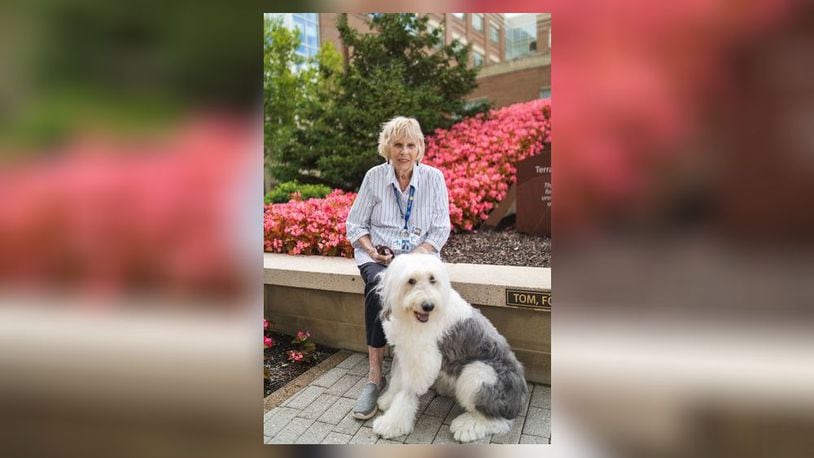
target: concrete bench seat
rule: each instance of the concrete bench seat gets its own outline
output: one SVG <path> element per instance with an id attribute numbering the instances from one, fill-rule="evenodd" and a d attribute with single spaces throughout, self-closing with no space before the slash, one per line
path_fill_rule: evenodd
<path id="1" fill-rule="evenodd" d="M 300 329 L 310 331 L 313 339 L 318 343 L 333 347 L 365 352 L 363 283 L 353 259 L 316 256 L 298 256 L 264 253 L 264 301 L 265 315 L 271 322 L 271 329 L 293 335 Z M 526 267 L 462 264 L 447 264 L 453 287 L 467 300 L 482 311 L 506 338 L 525 367 L 527 379 L 533 382 L 550 384 L 550 302 L 538 302 L 540 295 L 549 296 L 551 287 L 551 269 Z"/>

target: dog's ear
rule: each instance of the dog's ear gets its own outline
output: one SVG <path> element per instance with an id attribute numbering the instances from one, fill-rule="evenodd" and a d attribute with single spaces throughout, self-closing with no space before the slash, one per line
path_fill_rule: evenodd
<path id="1" fill-rule="evenodd" d="M 391 313 L 391 309 L 389 301 L 387 300 L 388 290 L 387 285 L 388 277 L 386 274 L 386 270 L 382 270 L 377 276 L 377 284 L 372 293 L 379 296 L 382 309 L 379 314 L 380 320 L 385 321 L 389 320 Z"/>
<path id="2" fill-rule="evenodd" d="M 389 321 L 392 311 L 391 313 L 391 309 L 388 305 L 387 307 L 383 306 L 383 307 L 379 315 L 380 315 L 380 320 L 384 322 L 385 321 Z"/>
<path id="3" fill-rule="evenodd" d="M 380 295 L 380 301 L 382 305 L 382 308 L 379 314 L 380 320 L 383 322 L 389 320 L 392 313 L 392 309 L 390 305 L 389 301 L 386 300 L 385 296 Z"/>

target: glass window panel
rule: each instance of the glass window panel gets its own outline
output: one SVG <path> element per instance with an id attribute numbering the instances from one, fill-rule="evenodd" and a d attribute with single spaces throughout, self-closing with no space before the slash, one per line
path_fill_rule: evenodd
<path id="1" fill-rule="evenodd" d="M 473 28 L 476 30 L 481 31 L 483 30 L 483 15 L 481 14 L 473 14 L 472 19 Z"/>

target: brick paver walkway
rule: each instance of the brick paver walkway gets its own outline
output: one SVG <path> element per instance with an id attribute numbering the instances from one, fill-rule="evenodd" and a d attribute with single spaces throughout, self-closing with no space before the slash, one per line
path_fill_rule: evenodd
<path id="1" fill-rule="evenodd" d="M 383 439 L 373 433 L 372 426 L 375 417 L 366 421 L 357 420 L 352 417 L 351 410 L 367 379 L 368 364 L 367 355 L 355 352 L 346 359 L 264 415 L 264 444 L 392 444 L 396 443 L 419 444 L 456 443 L 449 430 L 449 424 L 463 409 L 451 398 L 438 395 L 432 390 L 421 397 L 416 423 L 412 433 L 392 440 Z M 517 418 L 508 433 L 485 438 L 477 443 L 516 444 L 550 444 L 550 387 L 544 385 L 529 383 L 530 395 L 521 417 Z M 389 371 L 390 361 L 385 360 L 385 372 Z"/>

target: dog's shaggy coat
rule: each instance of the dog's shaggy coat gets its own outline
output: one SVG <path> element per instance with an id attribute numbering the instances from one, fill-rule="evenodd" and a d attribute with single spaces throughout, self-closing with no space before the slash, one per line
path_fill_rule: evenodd
<path id="1" fill-rule="evenodd" d="M 389 344 L 394 345 L 394 362 L 389 386 L 379 399 L 378 407 L 386 413 L 372 423 L 374 432 L 386 438 L 402 436 L 412 431 L 419 399 L 433 384 L 440 394 L 453 396 L 466 411 L 452 421 L 450 429 L 455 439 L 462 442 L 475 441 L 487 435 L 509 432 L 512 420 L 519 415 L 528 393 L 522 366 L 515 357 L 505 339 L 483 315 L 451 288 L 446 268 L 436 256 L 422 254 L 410 254 L 396 257 L 382 275 L 376 292 L 382 297 L 382 324 Z"/>

